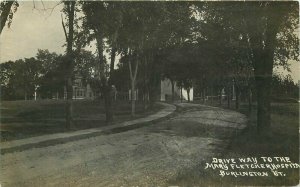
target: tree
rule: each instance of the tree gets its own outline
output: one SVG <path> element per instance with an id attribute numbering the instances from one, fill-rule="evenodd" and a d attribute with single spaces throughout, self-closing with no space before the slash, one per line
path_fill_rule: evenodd
<path id="1" fill-rule="evenodd" d="M 163 53 L 160 54 L 159 59 L 162 63 L 163 64 L 162 71 L 162 76 L 165 78 L 169 79 L 171 83 L 172 91 L 172 102 L 174 102 L 175 92 L 174 94 L 174 89 L 175 85 L 176 77 L 177 74 L 180 69 L 177 67 L 175 62 L 171 60 L 169 56 L 171 52 L 168 50 L 174 50 L 172 49 L 168 48 L 164 50 Z"/>
<path id="2" fill-rule="evenodd" d="M 130 66 L 141 67 L 138 69 L 141 84 L 145 84 L 142 88 L 144 96 L 145 107 L 149 97 L 150 103 L 154 101 L 155 95 L 155 87 L 157 87 L 157 81 L 160 80 L 161 74 L 160 70 L 162 66 L 158 63 L 165 64 L 161 58 L 165 53 L 164 49 L 181 42 L 185 40 L 190 32 L 190 16 L 189 3 L 174 3 L 160 2 L 158 3 L 131 3 L 125 14 L 123 20 L 126 20 L 126 27 L 122 27 L 123 32 L 121 32 L 122 40 L 124 43 L 124 50 L 125 52 L 127 47 L 133 51 L 132 55 L 133 55 L 134 62 L 128 62 Z M 135 87 L 136 81 L 132 72 L 131 75 L 131 85 Z M 171 73 L 165 73 L 164 76 L 171 76 Z M 175 80 L 170 79 L 174 86 Z M 165 68 L 167 72 L 167 65 L 164 65 Z M 128 11 L 131 7 L 132 12 Z M 130 26 L 135 24 L 135 27 Z"/>
<path id="3" fill-rule="evenodd" d="M 68 22 L 67 27 L 68 25 L 68 34 L 66 31 L 66 27 L 62 19 L 62 26 L 63 26 L 67 44 L 67 49 L 65 58 L 66 68 L 66 78 L 65 76 L 66 84 L 67 95 L 66 106 L 66 128 L 70 129 L 73 124 L 72 109 L 72 101 L 73 93 L 72 82 L 72 78 L 74 66 L 74 56 L 72 46 L 73 48 L 74 36 L 74 27 L 75 7 L 75 1 L 65 1 L 64 4 L 64 10 L 63 10 L 67 16 Z"/>
<path id="4" fill-rule="evenodd" d="M 14 13 L 16 13 L 17 9 L 19 6 L 18 2 L 15 0 L 4 0 L 6 1 L 1 1 L 0 6 L 0 34 L 1 34 L 4 27 L 7 21 L 8 21 L 8 28 L 11 25 Z"/>
<path id="5" fill-rule="evenodd" d="M 206 7 L 204 15 L 207 15 L 205 19 L 215 25 L 221 25 L 221 29 L 224 31 L 233 31 L 234 35 L 231 35 L 231 40 L 228 41 L 229 44 L 234 44 L 240 47 L 237 54 L 246 53 L 247 59 L 243 56 L 244 62 L 249 62 L 254 72 L 258 106 L 257 115 L 257 123 L 258 131 L 263 133 L 269 131 L 270 123 L 270 99 L 271 81 L 274 65 L 281 65 L 287 68 L 287 59 L 297 59 L 299 51 L 297 46 L 299 42 L 295 32 L 298 22 L 298 4 L 295 2 L 249 2 L 215 3 L 208 2 L 204 7 L 202 3 L 201 8 Z"/>
<path id="6" fill-rule="evenodd" d="M 154 9 L 155 6 L 148 3 L 139 3 L 130 3 L 123 4 L 124 10 L 126 7 L 126 12 L 123 12 L 123 27 L 121 27 L 120 32 L 119 40 L 122 53 L 126 56 L 129 69 L 130 84 L 131 92 L 131 115 L 135 117 L 135 110 L 136 90 L 137 78 L 139 66 L 147 60 L 147 52 L 151 46 L 150 42 L 151 42 L 150 30 L 157 25 L 157 19 L 153 18 L 153 14 L 150 14 L 151 10 L 158 11 Z M 136 27 L 132 27 L 133 24 Z"/>
<path id="7" fill-rule="evenodd" d="M 56 93 L 56 97 L 58 97 L 62 98 L 64 95 L 65 75 L 65 70 L 64 57 L 53 52 L 54 53 L 52 53 L 47 50 L 43 50 L 39 49 L 36 58 L 41 67 L 39 79 L 39 84 L 38 93 L 40 98 L 51 98 L 53 97 L 53 93 Z"/>
<path id="8" fill-rule="evenodd" d="M 11 100 L 16 99 L 14 86 L 13 86 L 11 81 L 15 74 L 14 62 L 12 61 L 7 61 L 9 62 L 1 63 L 0 66 L 1 75 L 0 73 L 1 91 L 1 100 Z"/>
<path id="9" fill-rule="evenodd" d="M 252 3 L 247 5 L 253 10 L 246 16 L 245 14 L 246 27 L 249 29 L 248 35 L 250 48 L 252 51 L 252 63 L 254 70 L 257 95 L 258 108 L 257 115 L 257 123 L 259 132 L 264 132 L 268 131 L 271 124 L 270 119 L 270 108 L 271 84 L 273 69 L 276 59 L 281 63 L 286 63 L 287 58 L 295 58 L 297 61 L 298 51 L 298 40 L 295 35 L 295 30 L 298 24 L 298 3 L 294 2 L 285 3 L 281 2 L 276 2 L 268 3 Z M 286 50 L 288 54 L 281 53 Z M 285 46 L 287 50 L 281 49 Z"/>
<path id="10" fill-rule="evenodd" d="M 182 85 L 179 87 L 186 89 L 188 94 L 188 101 L 190 101 L 190 89 L 191 89 L 193 85 L 192 84 L 193 80 L 197 77 L 198 72 L 193 70 L 200 64 L 195 60 L 196 53 L 195 46 L 190 43 L 186 42 L 181 44 L 177 44 L 171 47 L 164 49 L 165 53 L 160 55 L 160 61 L 163 65 L 163 69 L 162 73 L 164 77 L 170 79 L 172 87 L 172 101 L 174 101 L 174 86 L 176 82 L 177 84 L 178 85 Z"/>
<path id="11" fill-rule="evenodd" d="M 164 47 L 168 43 L 173 42 L 175 34 L 181 32 L 182 27 L 176 27 L 181 23 L 185 23 L 181 18 L 178 13 L 188 10 L 186 4 L 176 4 L 176 5 L 159 2 L 160 3 L 140 2 L 83 2 L 82 5 L 83 11 L 85 15 L 84 22 L 84 27 L 92 31 L 90 35 L 94 37 L 97 42 L 97 46 L 99 59 L 98 72 L 99 70 L 99 79 L 101 83 L 101 87 L 105 96 L 107 120 L 112 120 L 112 116 L 110 110 L 110 96 L 112 80 L 111 77 L 113 74 L 114 68 L 114 61 L 116 52 L 120 53 L 128 64 L 131 82 L 131 93 L 134 94 L 137 84 L 138 77 L 143 77 L 145 83 L 151 77 L 148 72 L 150 64 L 152 65 L 153 58 L 158 50 L 158 48 Z M 103 56 L 104 44 L 110 45 L 111 58 L 110 69 L 109 73 L 105 72 Z M 135 111 L 135 100 L 132 100 L 132 114 L 134 117 Z M 139 76 L 139 67 L 143 67 L 143 76 Z M 143 92 L 146 93 L 149 89 L 145 87 Z M 132 95 L 131 99 L 135 99 L 135 95 Z M 171 27 L 175 29 L 170 30 Z"/>
<path id="12" fill-rule="evenodd" d="M 275 73 L 272 78 L 272 99 L 278 100 L 279 98 L 283 100 L 286 99 L 288 99 L 288 101 L 294 100 L 294 102 L 298 100 L 299 94 L 299 85 L 295 84 L 292 79 L 291 75 L 286 75 L 284 76 L 283 74 Z"/>
<path id="13" fill-rule="evenodd" d="M 95 76 L 95 67 L 97 63 L 97 57 L 91 52 L 83 49 L 81 50 L 75 54 L 74 61 L 74 74 L 77 75 L 81 76 L 84 83 L 85 84 L 89 83 L 94 76 Z"/>
<path id="14" fill-rule="evenodd" d="M 98 86 L 104 97 L 105 104 L 106 122 L 113 122 L 112 95 L 113 95 L 112 91 L 111 81 L 109 81 L 109 74 L 106 67 L 107 66 L 104 55 L 104 46 L 105 42 L 104 41 L 105 37 L 111 36 L 111 34 L 115 25 L 113 20 L 111 20 L 115 17 L 111 15 L 112 11 L 109 11 L 111 6 L 113 6 L 113 2 L 90 2 L 86 1 L 81 4 L 84 15 L 83 22 L 83 26 L 84 30 L 92 31 L 89 34 L 92 38 L 96 40 L 97 51 L 98 55 L 98 62 L 96 66 L 96 79 L 98 79 Z M 112 53 L 111 62 L 114 62 L 114 56 L 115 54 L 113 50 Z M 114 63 L 111 63 L 111 70 L 113 70 Z M 115 45 L 115 39 L 111 42 Z M 117 30 L 114 35 L 116 38 Z M 118 11 L 113 11 L 114 13 L 117 12 L 118 14 Z"/>
<path id="15" fill-rule="evenodd" d="M 40 68 L 40 64 L 38 62 L 35 58 L 25 58 L 24 60 L 22 59 L 17 60 L 14 62 L 11 61 L 1 64 L 1 81 L 2 95 L 3 99 L 11 100 L 22 99 L 27 100 L 32 99 L 35 91 L 39 83 Z"/>

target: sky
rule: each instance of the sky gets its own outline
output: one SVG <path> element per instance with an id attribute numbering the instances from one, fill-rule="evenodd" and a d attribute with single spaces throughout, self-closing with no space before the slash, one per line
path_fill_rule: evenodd
<path id="1" fill-rule="evenodd" d="M 32 57 L 36 55 L 38 49 L 47 49 L 51 52 L 55 52 L 60 54 L 64 53 L 65 49 L 64 45 L 65 41 L 65 37 L 61 23 L 61 14 L 62 5 L 57 5 L 58 1 L 38 1 L 34 0 L 32 1 L 19 1 L 20 6 L 14 16 L 12 24 L 10 28 L 5 27 L 0 36 L 0 64 L 9 60 L 14 60 Z M 292 70 L 291 75 L 294 81 L 297 82 L 300 80 L 300 62 L 290 61 Z M 288 74 L 281 68 L 276 68 L 276 72 L 283 72 L 283 74 Z"/>
<path id="2" fill-rule="evenodd" d="M 62 26 L 61 25 L 61 5 L 53 9 L 53 12 L 51 13 L 52 8 L 58 3 L 56 2 L 44 2 L 45 8 L 50 8 L 46 10 L 47 11 L 42 10 L 43 8 L 42 4 L 39 1 L 35 2 L 35 9 L 33 1 L 19 1 L 20 6 L 17 11 L 14 15 L 11 27 L 9 28 L 6 27 L 4 28 L 0 37 L 0 63 L 10 60 L 16 60 L 22 58 L 28 57 L 32 57 L 36 55 L 38 49 L 47 49 L 51 52 L 63 53 L 65 49 L 63 46 L 65 42 L 65 38 Z"/>

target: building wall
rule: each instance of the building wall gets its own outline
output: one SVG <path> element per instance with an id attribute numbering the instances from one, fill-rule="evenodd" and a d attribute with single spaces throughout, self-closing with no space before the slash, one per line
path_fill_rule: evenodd
<path id="1" fill-rule="evenodd" d="M 73 86 L 73 99 L 94 99 L 94 94 L 89 84 L 85 85 L 87 86 Z"/>
<path id="2" fill-rule="evenodd" d="M 94 99 L 95 97 L 95 95 L 92 89 L 88 83 L 85 87 L 82 83 L 82 82 L 81 78 L 77 77 L 76 76 L 76 80 L 75 78 L 72 88 L 73 88 L 73 99 Z M 66 89 L 64 86 L 64 99 L 66 99 L 66 98 L 67 92 L 66 94 Z"/>
<path id="3" fill-rule="evenodd" d="M 163 79 L 165 80 L 161 80 L 160 93 L 160 101 L 163 101 L 170 100 L 172 96 L 172 85 L 170 80 L 168 79 Z M 174 91 L 175 95 L 179 96 L 180 98 L 180 89 L 175 82 L 174 87 Z M 188 100 L 188 95 L 186 90 L 184 88 L 182 91 L 183 99 Z M 191 88 L 190 91 L 190 99 L 192 102 L 193 98 L 193 88 Z"/>
<path id="4" fill-rule="evenodd" d="M 163 101 L 170 100 L 172 96 L 172 85 L 170 80 L 168 79 L 163 79 L 165 80 L 161 80 L 160 95 L 160 100 Z M 180 96 L 180 90 L 176 85 L 176 83 L 174 83 L 174 91 L 175 95 L 176 95 Z"/>

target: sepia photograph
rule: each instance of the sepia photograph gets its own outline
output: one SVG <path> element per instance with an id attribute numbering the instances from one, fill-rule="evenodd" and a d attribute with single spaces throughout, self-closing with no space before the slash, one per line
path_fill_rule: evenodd
<path id="1" fill-rule="evenodd" d="M 300 67 L 299 50 L 299 1 L 134 1 L 64 0 L 0 0 L 0 187 L 176 187 L 299 186 L 299 102 Z"/>

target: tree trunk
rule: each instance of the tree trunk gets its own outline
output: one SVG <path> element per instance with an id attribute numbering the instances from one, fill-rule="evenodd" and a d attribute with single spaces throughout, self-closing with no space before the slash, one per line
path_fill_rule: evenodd
<path id="1" fill-rule="evenodd" d="M 230 88 L 231 87 L 227 86 L 227 108 L 230 108 L 230 104 L 231 96 Z"/>
<path id="2" fill-rule="evenodd" d="M 113 93 L 111 85 L 107 84 L 109 85 L 102 86 L 104 87 L 104 97 L 105 107 L 106 121 L 107 123 L 111 123 L 113 120 Z"/>
<path id="3" fill-rule="evenodd" d="M 279 30 L 280 26 L 284 21 L 284 17 L 280 14 L 270 14 L 266 21 L 265 28 L 257 28 L 257 32 L 249 32 L 249 41 L 252 52 L 252 57 L 255 77 L 255 81 L 257 93 L 257 129 L 259 134 L 265 135 L 270 133 L 271 119 L 271 98 L 270 100 L 271 92 L 271 86 L 273 69 L 274 61 L 274 57 L 276 45 L 276 36 Z M 274 6 L 269 6 L 270 10 L 274 11 Z M 253 26 L 249 23 L 249 28 Z M 264 35 L 262 31 L 265 31 Z"/>
<path id="4" fill-rule="evenodd" d="M 67 80 L 66 86 L 67 90 L 67 94 L 66 107 L 66 128 L 69 129 L 72 127 L 73 123 L 73 118 L 72 113 L 73 109 L 72 100 L 73 93 L 72 88 L 73 90 L 72 85 L 72 80 L 70 76 Z"/>
<path id="5" fill-rule="evenodd" d="M 148 109 L 149 95 L 149 87 L 147 83 L 147 69 L 148 61 L 147 57 L 145 57 L 144 68 L 144 110 L 147 110 Z M 151 58 L 150 57 L 149 55 L 149 62 Z"/>
<path id="6" fill-rule="evenodd" d="M 132 104 L 131 109 L 132 109 L 131 112 L 131 116 L 134 117 L 135 115 L 135 98 L 136 100 L 135 87 L 137 74 L 138 66 L 138 55 L 136 61 L 135 65 L 135 69 L 133 73 L 132 66 L 132 61 L 130 58 L 128 63 L 129 65 L 129 69 L 131 84 L 131 106 Z M 129 54 L 129 55 L 132 55 L 130 51 Z M 132 56 L 128 56 L 130 57 Z"/>
<path id="7" fill-rule="evenodd" d="M 110 71 L 110 80 L 111 80 L 113 75 L 115 62 L 116 51 L 116 47 L 112 47 L 111 56 Z"/>
<path id="8" fill-rule="evenodd" d="M 267 51 L 256 56 L 255 68 L 254 69 L 255 79 L 257 94 L 257 129 L 259 134 L 266 135 L 270 133 L 271 120 L 271 116 L 270 112 L 271 108 L 271 84 L 272 80 L 273 62 L 273 55 L 271 55 L 275 52 L 269 51 L 270 49 L 265 50 Z M 263 62 L 261 62 L 261 59 L 263 59 Z"/>
<path id="9" fill-rule="evenodd" d="M 27 89 L 26 82 L 24 82 L 24 99 L 26 102 L 27 98 Z"/>
<path id="10" fill-rule="evenodd" d="M 103 50 L 103 34 L 100 28 L 94 28 L 94 32 L 96 33 L 97 49 L 98 50 L 99 62 L 97 66 L 98 74 L 97 72 L 97 77 L 100 84 L 99 85 L 101 91 L 103 96 L 105 109 L 106 119 L 106 123 L 111 123 L 113 120 L 113 108 L 112 104 L 113 96 L 111 84 L 111 80 L 114 69 L 115 54 L 112 53 L 111 59 L 110 74 L 110 78 L 108 81 L 105 75 L 105 67 Z"/>
<path id="11" fill-rule="evenodd" d="M 206 98 L 205 87 L 203 90 L 203 104 L 205 104 L 205 96 Z"/>
<path id="12" fill-rule="evenodd" d="M 271 106 L 270 102 L 271 82 L 271 77 L 256 77 L 256 81 L 257 99 L 257 128 L 259 133 L 264 134 L 269 133 L 271 122 L 271 116 L 270 112 Z"/>
<path id="13" fill-rule="evenodd" d="M 237 111 L 239 108 L 240 93 L 239 87 L 235 85 L 235 90 L 236 94 L 235 92 L 236 96 L 236 98 L 235 107 Z"/>
<path id="14" fill-rule="evenodd" d="M 0 16 L 0 34 L 1 34 L 3 29 L 5 25 L 9 14 L 12 6 L 14 2 L 15 1 L 7 1 L 7 2 L 3 8 L 2 12 Z"/>
<path id="15" fill-rule="evenodd" d="M 221 107 L 222 105 L 222 89 L 220 89 L 220 98 L 219 103 Z"/>
<path id="16" fill-rule="evenodd" d="M 181 97 L 180 96 L 181 99 L 181 103 L 183 100 L 182 87 L 180 87 L 180 91 Z"/>
<path id="17" fill-rule="evenodd" d="M 210 95 L 211 99 L 210 102 L 212 106 L 213 103 L 213 88 L 210 89 Z"/>
<path id="18" fill-rule="evenodd" d="M 106 122 L 109 123 L 113 122 L 114 110 L 114 101 L 115 93 L 112 88 L 113 83 L 114 69 L 116 52 L 116 48 L 113 44 L 111 55 L 110 71 L 110 75 L 109 80 L 105 86 L 104 90 L 105 90 L 104 94 L 106 119 Z"/>
<path id="19" fill-rule="evenodd" d="M 170 79 L 172 88 L 172 102 L 174 102 L 174 83 L 173 79 Z"/>
<path id="20" fill-rule="evenodd" d="M 131 116 L 134 117 L 135 117 L 135 80 L 131 80 Z"/>
<path id="21" fill-rule="evenodd" d="M 188 102 L 190 102 L 190 89 L 188 87 L 187 92 L 188 98 Z"/>
<path id="22" fill-rule="evenodd" d="M 248 106 L 249 114 L 252 110 L 252 93 L 251 88 L 248 88 Z"/>
<path id="23" fill-rule="evenodd" d="M 148 98 L 149 94 L 147 90 L 145 90 L 144 95 L 144 110 L 147 110 L 148 108 L 148 104 L 149 96 Z"/>
<path id="24" fill-rule="evenodd" d="M 72 109 L 72 99 L 73 93 L 72 82 L 73 66 L 74 68 L 73 59 L 73 51 L 72 47 L 73 43 L 74 27 L 75 4 L 75 1 L 68 1 L 70 2 L 65 2 L 65 5 L 67 9 L 68 19 L 68 29 L 69 33 L 67 35 L 64 23 L 62 22 L 65 33 L 67 44 L 66 63 L 67 63 L 66 70 L 66 87 L 67 91 L 66 110 L 66 128 L 69 129 L 71 128 L 73 124 Z"/>
<path id="25" fill-rule="evenodd" d="M 270 46 L 269 42 L 266 42 L 266 46 L 264 50 L 260 51 L 256 49 L 254 52 L 254 68 L 255 80 L 257 95 L 257 129 L 259 134 L 266 135 L 270 133 L 271 119 L 270 111 L 271 107 L 271 88 L 272 78 L 274 53 L 274 49 Z"/>

